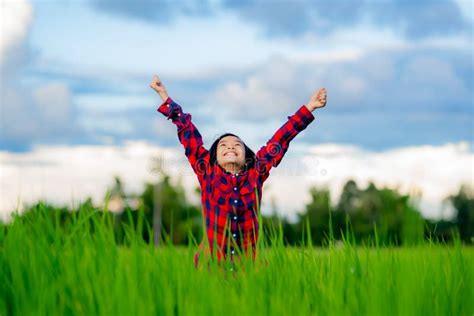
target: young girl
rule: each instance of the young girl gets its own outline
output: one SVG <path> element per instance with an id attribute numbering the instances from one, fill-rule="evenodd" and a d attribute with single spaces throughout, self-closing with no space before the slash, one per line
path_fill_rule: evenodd
<path id="1" fill-rule="evenodd" d="M 166 89 L 158 76 L 154 76 L 150 85 L 161 97 L 164 102 L 156 109 L 177 126 L 178 139 L 184 147 L 186 156 L 198 179 L 201 190 L 201 198 L 208 244 L 204 238 L 194 256 L 194 263 L 197 269 L 200 255 L 205 244 L 210 245 L 206 249 L 205 253 L 207 257 L 217 255 L 218 262 L 230 258 L 232 262 L 238 255 L 251 253 L 254 261 L 256 254 L 256 246 L 259 232 L 258 211 L 262 196 L 262 187 L 272 167 L 277 167 L 288 149 L 290 141 L 300 132 L 306 128 L 315 118 L 311 112 L 326 105 L 326 90 L 322 88 L 313 94 L 308 103 L 302 106 L 292 115 L 288 119 L 256 154 L 236 135 L 227 132 L 216 139 L 209 150 L 204 147 L 201 135 L 191 120 L 192 115 L 183 112 L 181 106 L 168 96 Z"/>

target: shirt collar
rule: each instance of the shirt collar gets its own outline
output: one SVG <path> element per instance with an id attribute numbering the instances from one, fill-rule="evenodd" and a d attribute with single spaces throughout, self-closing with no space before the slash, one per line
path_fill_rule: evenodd
<path id="1" fill-rule="evenodd" d="M 244 168 L 243 172 L 242 170 L 237 173 L 232 173 L 227 171 L 221 166 L 217 163 L 216 163 L 214 167 L 217 172 L 217 173 L 227 175 L 243 176 L 244 175 L 248 172 L 247 168 Z"/>

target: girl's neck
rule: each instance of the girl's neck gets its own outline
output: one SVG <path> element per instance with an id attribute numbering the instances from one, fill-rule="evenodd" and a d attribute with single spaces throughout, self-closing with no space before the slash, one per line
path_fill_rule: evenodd
<path id="1" fill-rule="evenodd" d="M 235 174 L 240 172 L 242 168 L 240 165 L 233 163 L 228 163 L 222 166 L 221 167 L 226 171 Z"/>

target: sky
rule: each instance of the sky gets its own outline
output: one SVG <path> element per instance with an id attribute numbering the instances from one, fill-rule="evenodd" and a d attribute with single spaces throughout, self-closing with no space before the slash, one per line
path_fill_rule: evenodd
<path id="1" fill-rule="evenodd" d="M 57 203 L 74 203 L 90 195 L 99 204 L 114 174 L 121 176 L 130 191 L 141 192 L 145 181 L 157 181 L 149 166 L 153 157 L 164 157 L 175 181 L 182 181 L 194 203 L 200 200 L 191 192 L 198 183 L 186 161 L 176 135 L 176 127 L 155 111 L 162 101 L 149 86 L 152 76 L 159 75 L 172 98 L 190 113 L 207 146 L 223 132 L 235 132 L 256 152 L 285 121 L 321 87 L 327 88 L 327 106 L 314 112 L 315 121 L 294 139 L 282 163 L 265 184 L 262 209 L 269 213 L 274 200 L 278 212 L 291 217 L 303 209 L 309 198 L 308 188 L 313 185 L 329 185 L 335 201 L 344 182 L 352 178 L 363 186 L 372 181 L 381 186 L 397 187 L 405 193 L 422 192 L 419 205 L 426 217 L 439 218 L 453 213 L 441 202 L 447 195 L 455 193 L 461 183 L 473 183 L 473 1 L 426 0 L 414 2 L 406 0 L 298 1 L 129 1 L 93 0 L 83 1 L 1 0 L 0 60 L 1 80 L 0 147 L 0 218 L 7 218 L 13 209 L 40 198 Z"/>

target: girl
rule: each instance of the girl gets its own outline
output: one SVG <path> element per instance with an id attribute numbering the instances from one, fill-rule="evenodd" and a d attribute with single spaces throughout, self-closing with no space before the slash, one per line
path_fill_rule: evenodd
<path id="1" fill-rule="evenodd" d="M 261 201 L 263 184 L 268 177 L 271 167 L 277 167 L 288 149 L 290 141 L 300 132 L 306 128 L 315 118 L 311 112 L 326 105 L 326 89 L 322 88 L 313 94 L 308 103 L 302 106 L 292 115 L 288 119 L 256 154 L 236 135 L 227 132 L 216 139 L 209 150 L 204 147 L 201 135 L 191 120 L 192 115 L 183 112 L 181 106 L 168 96 L 166 88 L 156 74 L 149 85 L 159 94 L 164 102 L 156 109 L 177 126 L 178 139 L 184 147 L 186 156 L 198 179 L 201 190 L 201 198 L 208 245 L 205 237 L 194 256 L 194 263 L 197 269 L 200 255 L 205 244 L 209 246 L 205 250 L 206 257 L 217 255 L 218 262 L 230 257 L 231 261 L 242 253 L 252 253 L 252 259 L 255 260 L 259 226 L 257 213 Z"/>

